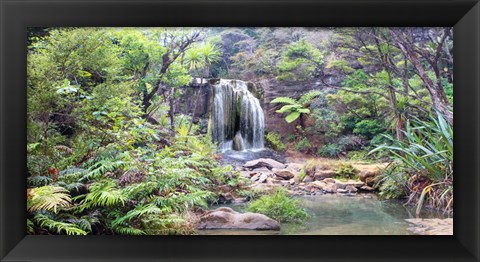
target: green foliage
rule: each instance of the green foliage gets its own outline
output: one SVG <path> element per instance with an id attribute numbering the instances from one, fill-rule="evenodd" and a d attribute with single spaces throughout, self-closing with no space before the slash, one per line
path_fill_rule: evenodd
<path id="1" fill-rule="evenodd" d="M 319 156 L 328 157 L 338 157 L 341 152 L 343 151 L 343 147 L 341 145 L 333 143 L 334 144 L 326 144 L 322 146 L 322 147 L 318 149 L 317 153 Z"/>
<path id="2" fill-rule="evenodd" d="M 301 222 L 309 218 L 308 214 L 300 205 L 298 201 L 288 196 L 285 190 L 279 189 L 271 195 L 267 195 L 263 196 L 249 204 L 248 211 L 253 212 L 261 213 L 274 219 L 280 222 Z"/>
<path id="3" fill-rule="evenodd" d="M 399 141 L 390 136 L 384 136 L 392 142 L 392 145 L 382 145 L 371 151 L 372 153 L 381 150 L 387 150 L 393 155 L 393 159 L 399 162 L 403 167 L 411 170 L 415 177 L 411 180 L 403 181 L 403 184 L 408 185 L 411 189 L 411 194 L 415 195 L 419 195 L 417 203 L 417 213 L 419 213 L 425 199 L 429 200 L 432 206 L 443 207 L 446 211 L 450 210 L 453 199 L 452 191 L 453 187 L 453 127 L 449 124 L 445 120 L 441 114 L 437 114 L 437 117 L 431 116 L 428 121 L 417 119 L 407 124 L 404 141 Z M 425 177 L 429 183 L 422 186 L 408 184 L 414 183 L 422 177 Z"/>
<path id="4" fill-rule="evenodd" d="M 335 172 L 338 176 L 349 179 L 353 179 L 354 178 L 358 175 L 359 171 L 350 164 L 348 163 L 341 163 L 336 167 Z"/>
<path id="5" fill-rule="evenodd" d="M 122 195 L 122 191 L 116 188 L 116 183 L 112 180 L 105 180 L 103 181 L 92 184 L 89 188 L 90 193 L 77 197 L 76 199 L 80 198 L 84 198 L 80 204 L 80 209 L 87 209 L 93 207 L 107 207 L 119 205 L 125 205 L 126 197 Z"/>
<path id="6" fill-rule="evenodd" d="M 68 235 L 87 235 L 87 232 L 79 227 L 78 225 L 70 223 L 60 222 L 56 221 L 45 215 L 41 214 L 36 214 L 34 217 L 35 222 L 42 228 L 48 228 L 49 230 L 58 234 L 62 234 L 64 233 Z"/>
<path id="7" fill-rule="evenodd" d="M 295 148 L 299 151 L 305 151 L 311 148 L 312 146 L 308 138 L 304 137 L 295 145 Z"/>
<path id="8" fill-rule="evenodd" d="M 29 189 L 29 197 L 27 201 L 27 209 L 32 212 L 42 210 L 51 211 L 57 213 L 58 209 L 62 208 L 69 207 L 71 203 L 71 198 L 67 190 L 61 187 L 53 186 L 43 186 L 38 188 Z"/>
<path id="9" fill-rule="evenodd" d="M 268 132 L 265 137 L 265 141 L 267 145 L 271 147 L 273 149 L 279 151 L 283 151 L 288 147 L 282 141 L 282 139 L 278 133 L 274 132 Z"/>
<path id="10" fill-rule="evenodd" d="M 305 169 L 301 169 L 298 175 L 297 182 L 302 182 L 306 175 L 306 173 Z"/>
<path id="11" fill-rule="evenodd" d="M 409 177 L 405 174 L 405 170 L 400 170 L 400 172 L 394 168 L 386 168 L 379 177 L 376 186 L 379 186 L 379 196 L 385 199 L 393 199 L 403 197 L 408 194 L 408 190 L 406 186 L 405 187 L 405 182 Z"/>
<path id="12" fill-rule="evenodd" d="M 274 104 L 276 103 L 287 104 L 275 112 L 279 113 L 289 113 L 285 118 L 286 122 L 290 123 L 294 121 L 301 116 L 304 115 L 310 114 L 309 106 L 313 99 L 323 94 L 317 90 L 313 90 L 308 92 L 303 95 L 297 100 L 292 99 L 287 97 L 278 97 L 274 99 L 269 103 Z"/>
<path id="13" fill-rule="evenodd" d="M 383 130 L 382 126 L 381 125 L 378 120 L 374 119 L 364 119 L 355 124 L 355 128 L 353 129 L 353 133 L 359 135 L 361 135 L 367 138 L 367 139 L 371 139 L 376 135 L 382 132 Z"/>
<path id="14" fill-rule="evenodd" d="M 319 72 L 320 69 L 323 64 L 323 55 L 320 50 L 316 48 L 311 44 L 304 39 L 290 44 L 282 55 L 282 58 L 277 65 L 279 76 L 276 78 L 279 80 L 305 80 L 306 78 L 316 76 Z"/>

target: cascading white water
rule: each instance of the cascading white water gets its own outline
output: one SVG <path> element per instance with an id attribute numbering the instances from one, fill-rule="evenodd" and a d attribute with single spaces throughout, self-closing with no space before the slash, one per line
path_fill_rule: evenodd
<path id="1" fill-rule="evenodd" d="M 212 123 L 212 134 L 214 142 L 218 143 L 219 149 L 222 153 L 229 150 L 243 151 L 256 150 L 262 150 L 264 146 L 264 114 L 259 101 L 249 90 L 246 82 L 239 80 L 222 79 L 212 85 L 213 94 Z"/>

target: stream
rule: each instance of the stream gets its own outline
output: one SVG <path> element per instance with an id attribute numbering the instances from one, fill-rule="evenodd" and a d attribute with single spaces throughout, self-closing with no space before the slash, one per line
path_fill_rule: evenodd
<path id="1" fill-rule="evenodd" d="M 408 207 L 404 207 L 402 200 L 381 200 L 374 194 L 359 194 L 353 197 L 326 194 L 328 195 L 305 196 L 299 197 L 302 205 L 311 216 L 304 224 L 281 224 L 281 231 L 275 231 L 233 230 L 200 230 L 199 235 L 413 235 L 407 230 L 408 225 L 405 219 L 410 218 L 415 218 L 415 209 Z M 448 217 L 440 212 L 429 210 L 423 210 L 419 217 L 424 218 L 445 218 Z M 229 204 L 223 205 L 212 206 L 213 209 L 223 206 L 227 206 L 239 212 L 245 212 L 246 204 Z"/>

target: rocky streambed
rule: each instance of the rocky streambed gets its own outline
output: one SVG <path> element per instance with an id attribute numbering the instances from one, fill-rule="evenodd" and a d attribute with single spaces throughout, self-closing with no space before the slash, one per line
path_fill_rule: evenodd
<path id="1" fill-rule="evenodd" d="M 353 196 L 361 192 L 370 192 L 374 191 L 373 184 L 373 178 L 377 175 L 378 169 L 373 171 L 370 165 L 368 169 L 358 171 L 359 180 L 347 179 L 336 179 L 337 171 L 319 165 L 312 167 L 310 171 L 302 177 L 301 172 L 304 167 L 304 163 L 282 163 L 269 158 L 261 158 L 246 162 L 240 169 L 240 175 L 252 181 L 251 188 L 260 191 L 270 191 L 279 186 L 282 186 L 288 189 L 291 195 L 340 194 L 347 196 Z"/>

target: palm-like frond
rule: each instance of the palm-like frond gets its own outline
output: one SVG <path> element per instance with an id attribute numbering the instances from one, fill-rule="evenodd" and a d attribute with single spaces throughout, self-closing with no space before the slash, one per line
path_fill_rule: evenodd
<path id="1" fill-rule="evenodd" d="M 298 101 L 298 103 L 304 106 L 308 104 L 315 98 L 321 95 L 322 93 L 321 91 L 317 90 L 313 90 L 306 93 L 307 94 L 302 95 Z"/>
<path id="2" fill-rule="evenodd" d="M 293 105 L 297 104 L 297 101 L 295 99 L 287 97 L 278 97 L 274 99 L 269 103 L 280 103 Z"/>
<path id="3" fill-rule="evenodd" d="M 81 202 L 81 210 L 93 207 L 97 207 L 101 206 L 106 207 L 115 206 L 120 204 L 123 206 L 127 198 L 123 195 L 121 190 L 115 187 L 115 183 L 112 181 L 106 181 L 102 183 L 98 182 L 89 187 L 90 193 L 73 198 L 76 200 L 81 198 L 85 198 Z"/>
<path id="4" fill-rule="evenodd" d="M 43 228 L 47 228 L 51 231 L 61 234 L 65 233 L 68 235 L 87 235 L 87 232 L 83 230 L 76 225 L 74 224 L 56 221 L 45 215 L 41 214 L 36 214 L 34 218 L 35 222 L 41 227 Z"/>
<path id="5" fill-rule="evenodd" d="M 71 198 L 66 189 L 61 187 L 55 186 L 42 186 L 44 187 L 33 188 L 29 190 L 29 194 L 31 198 L 27 200 L 27 204 L 28 210 L 32 212 L 41 210 L 52 211 L 56 214 L 58 207 L 66 207 L 70 206 Z"/>

